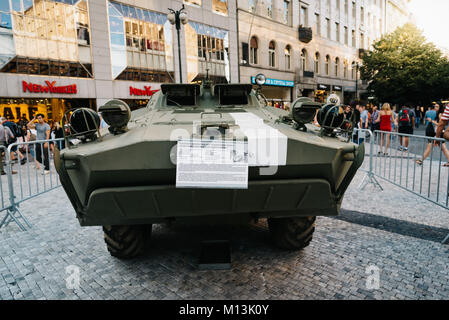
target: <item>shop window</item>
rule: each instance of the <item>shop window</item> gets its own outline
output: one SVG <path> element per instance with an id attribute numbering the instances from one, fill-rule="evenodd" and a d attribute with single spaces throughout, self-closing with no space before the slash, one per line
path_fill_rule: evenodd
<path id="1" fill-rule="evenodd" d="M 226 0 L 212 0 L 212 8 L 214 12 L 224 14 L 224 15 L 228 15 L 228 1 Z"/>
<path id="2" fill-rule="evenodd" d="M 276 65 L 276 56 L 275 52 L 276 48 L 275 43 L 274 41 L 270 41 L 269 46 L 269 51 L 268 49 L 269 57 L 269 66 L 271 67 L 275 67 Z"/>
<path id="3" fill-rule="evenodd" d="M 290 45 L 287 45 L 285 48 L 284 52 L 285 58 L 285 66 L 286 70 L 290 70 L 291 68 L 291 49 Z"/>
<path id="4" fill-rule="evenodd" d="M 250 44 L 250 64 L 258 64 L 258 41 L 256 37 L 254 35 L 251 39 Z"/>

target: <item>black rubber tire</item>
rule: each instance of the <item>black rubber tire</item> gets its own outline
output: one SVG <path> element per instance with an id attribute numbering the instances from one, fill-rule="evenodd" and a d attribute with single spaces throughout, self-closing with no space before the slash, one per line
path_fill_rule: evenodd
<path id="1" fill-rule="evenodd" d="M 111 255 L 120 259 L 128 259 L 136 257 L 141 254 L 142 254 L 151 235 L 152 225 L 125 225 L 103 226 L 104 236 L 107 248 Z"/>
<path id="2" fill-rule="evenodd" d="M 308 217 L 282 218 L 268 218 L 268 224 L 271 235 L 276 245 L 282 249 L 291 250 L 299 250 L 308 246 L 311 240 L 315 229 L 315 224 L 316 216 L 312 216 Z"/>

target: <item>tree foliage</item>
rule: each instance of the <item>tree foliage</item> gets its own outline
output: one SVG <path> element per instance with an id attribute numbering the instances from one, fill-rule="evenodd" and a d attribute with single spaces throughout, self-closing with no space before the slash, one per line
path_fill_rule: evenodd
<path id="1" fill-rule="evenodd" d="M 411 103 L 417 105 L 424 105 L 436 100 L 449 97 L 449 60 L 443 56 L 441 51 L 433 44 L 428 42 L 421 31 L 414 24 L 407 24 L 398 28 L 392 33 L 383 36 L 380 40 L 373 44 L 373 50 L 364 55 L 361 71 L 362 79 L 370 81 L 368 90 L 373 91 L 378 100 L 395 104 Z"/>

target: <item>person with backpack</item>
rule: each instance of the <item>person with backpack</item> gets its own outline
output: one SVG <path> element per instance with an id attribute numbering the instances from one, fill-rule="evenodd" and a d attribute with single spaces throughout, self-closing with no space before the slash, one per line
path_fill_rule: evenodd
<path id="1" fill-rule="evenodd" d="M 4 117 L 1 117 L 0 120 L 3 126 L 8 127 L 11 131 L 14 136 L 12 140 L 8 142 L 9 145 L 17 142 L 18 137 L 22 136 L 22 133 L 20 127 L 15 124 L 15 123 L 8 120 Z M 18 150 L 18 146 L 16 145 L 11 148 L 11 160 L 14 161 L 16 160 L 15 152 L 19 155 L 20 160 L 20 164 L 23 165 L 25 164 L 27 160 L 23 154 Z"/>
<path id="2" fill-rule="evenodd" d="M 414 110 L 405 105 L 404 105 L 398 115 L 397 120 L 398 130 L 399 134 L 413 135 L 414 131 L 415 120 L 416 116 Z M 409 137 L 405 136 L 400 136 L 400 145 L 398 148 L 399 151 L 408 151 L 409 141 Z"/>

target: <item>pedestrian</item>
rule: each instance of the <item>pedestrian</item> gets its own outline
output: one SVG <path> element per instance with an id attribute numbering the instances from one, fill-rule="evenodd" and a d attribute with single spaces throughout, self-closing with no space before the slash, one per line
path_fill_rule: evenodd
<path id="1" fill-rule="evenodd" d="M 382 109 L 379 113 L 379 116 L 377 122 L 379 124 L 379 128 L 381 132 L 380 135 L 380 142 L 379 140 L 380 151 L 378 152 L 378 156 L 382 154 L 386 156 L 388 155 L 388 151 L 390 144 L 390 133 L 392 130 L 392 122 L 394 122 L 394 116 L 393 112 L 389 103 L 383 103 Z M 381 151 L 385 145 L 384 153 Z"/>
<path id="2" fill-rule="evenodd" d="M 366 111 L 366 106 L 362 104 L 362 105 L 359 106 L 360 114 L 359 129 L 364 130 L 369 129 L 369 113 L 367 109 Z M 359 131 L 358 145 L 364 142 L 365 140 L 365 135 L 366 135 L 365 131 Z"/>
<path id="3" fill-rule="evenodd" d="M 444 138 L 445 140 L 449 140 L 449 131 L 445 129 L 449 122 L 449 105 L 448 103 L 445 107 L 443 112 L 440 112 L 440 118 L 436 128 L 436 132 L 435 136 L 438 138 Z M 448 151 L 447 148 L 443 142 L 442 149 L 444 153 L 449 162 L 449 159 L 449 152 L 446 153 L 445 150 Z M 441 143 L 438 141 L 434 141 L 434 145 L 439 146 Z M 448 161 L 442 166 L 449 167 L 449 163 Z"/>
<path id="4" fill-rule="evenodd" d="M 35 128 L 36 130 L 36 140 L 38 141 L 45 140 L 49 140 L 50 136 L 50 132 L 51 128 L 45 121 L 45 117 L 43 114 L 39 114 L 31 120 L 27 125 L 30 129 Z M 44 165 L 44 170 L 42 174 L 50 174 L 49 161 L 49 145 L 47 141 L 43 143 L 39 143 L 35 144 L 36 160 L 40 163 Z M 33 123 L 36 119 L 39 123 Z M 44 159 L 42 162 L 42 155 Z"/>
<path id="5" fill-rule="evenodd" d="M 380 121 L 377 120 L 381 119 L 379 117 L 380 111 L 377 109 L 379 109 L 377 105 L 373 105 L 372 109 L 371 124 L 370 122 L 371 128 L 371 129 L 377 140 L 377 135 L 376 131 L 379 131 L 380 127 Z"/>
<path id="6" fill-rule="evenodd" d="M 433 109 L 426 112 L 425 118 L 426 128 L 425 134 L 427 138 L 428 137 L 432 138 L 436 136 L 436 128 L 442 115 L 443 114 L 439 112 L 441 107 L 437 104 L 434 104 Z M 427 146 L 422 158 L 415 161 L 418 165 L 422 165 L 424 161 L 430 154 L 432 150 L 435 145 L 432 140 L 428 140 Z M 449 152 L 444 143 L 441 147 L 444 154 L 449 161 Z M 445 167 L 449 166 L 449 163 L 444 164 Z"/>
<path id="7" fill-rule="evenodd" d="M 2 158 L 2 157 L 3 152 L 6 159 L 6 152 L 5 152 L 8 145 L 8 142 L 13 140 L 14 136 L 9 127 L 1 125 L 0 123 L 0 146 L 5 147 L 1 149 L 4 151 L 0 151 L 0 158 Z M 0 159 L 0 171 L 1 175 L 6 175 L 6 173 L 4 169 L 4 164 L 2 159 Z M 12 174 L 16 174 L 18 172 L 12 171 Z"/>
<path id="8" fill-rule="evenodd" d="M 64 131 L 59 122 L 57 120 L 54 125 L 53 131 L 54 137 L 55 139 L 59 139 L 64 138 Z M 61 150 L 65 147 L 65 142 L 62 140 L 56 141 L 58 149 Z"/>
<path id="9" fill-rule="evenodd" d="M 8 145 L 10 145 L 17 142 L 19 136 L 22 136 L 21 131 L 17 125 L 13 122 L 8 120 L 4 117 L 0 117 L 0 122 L 1 122 L 3 126 L 8 127 L 12 133 L 14 137 L 9 141 L 8 140 Z M 20 164 L 23 165 L 25 164 L 27 160 L 18 148 L 18 147 L 19 146 L 15 145 L 11 147 L 11 152 L 10 156 L 12 161 L 17 161 L 16 158 L 15 154 L 17 153 L 19 156 L 20 160 Z"/>
<path id="10" fill-rule="evenodd" d="M 422 116 L 421 107 L 419 106 L 417 106 L 415 111 L 416 117 L 416 122 L 415 124 L 416 128 L 419 128 Z"/>
<path id="11" fill-rule="evenodd" d="M 404 105 L 398 115 L 396 122 L 398 126 L 398 131 L 400 135 L 400 145 L 397 150 L 404 151 L 408 151 L 409 141 L 409 137 L 404 135 L 413 135 L 414 131 L 414 125 L 416 116 L 413 109 L 410 108 L 406 105 Z"/>

